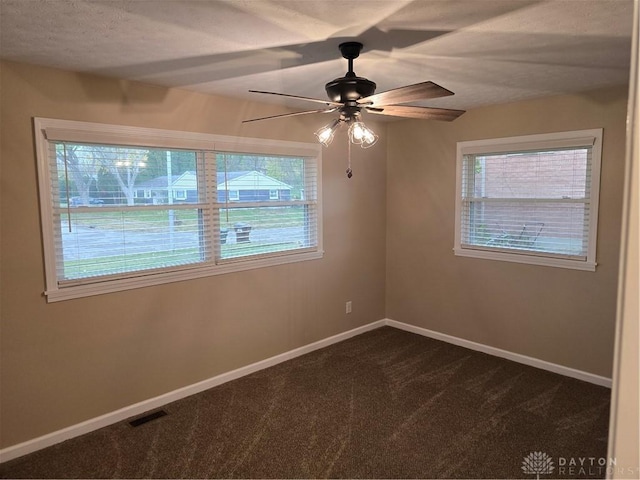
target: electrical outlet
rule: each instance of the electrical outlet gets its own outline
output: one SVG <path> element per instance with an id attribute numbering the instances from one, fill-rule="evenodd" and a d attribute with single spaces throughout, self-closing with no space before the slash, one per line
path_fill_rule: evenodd
<path id="1" fill-rule="evenodd" d="M 352 301 L 347 301 L 346 304 L 346 314 L 348 314 L 352 313 Z"/>

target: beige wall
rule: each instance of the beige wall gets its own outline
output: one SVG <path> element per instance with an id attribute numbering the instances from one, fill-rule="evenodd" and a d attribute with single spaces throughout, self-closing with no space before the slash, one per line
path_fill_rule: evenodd
<path id="1" fill-rule="evenodd" d="M 353 149 L 354 178 L 346 179 L 346 132 L 339 132 L 333 145 L 323 151 L 324 238 L 325 255 L 323 259 L 48 304 L 43 296 L 44 276 L 32 123 L 34 116 L 244 136 L 314 142 L 313 132 L 328 120 L 323 115 L 241 125 L 241 119 L 284 112 L 281 108 L 211 96 L 4 62 L 1 73 L 1 303 L 1 447 L 7 447 L 327 337 L 385 317 L 385 255 L 386 151 L 384 125 L 375 128 L 381 135 L 381 146 L 370 150 Z M 353 300 L 353 314 L 345 315 L 345 301 Z"/>
<path id="2" fill-rule="evenodd" d="M 581 95 L 555 97 L 477 109 L 468 112 L 453 123 L 411 121 L 391 124 L 388 131 L 387 230 L 387 317 L 399 321 L 603 376 L 610 377 L 612 368 L 625 144 L 626 88 L 613 88 Z M 456 162 L 456 142 L 471 140 L 594 128 L 604 128 L 596 272 L 590 272 L 460 257 L 453 254 Z"/>

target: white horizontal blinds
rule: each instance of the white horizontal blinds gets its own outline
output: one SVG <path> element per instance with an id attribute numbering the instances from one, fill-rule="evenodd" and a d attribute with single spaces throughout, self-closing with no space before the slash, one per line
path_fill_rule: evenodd
<path id="1" fill-rule="evenodd" d="M 318 206 L 318 185 L 317 180 L 321 174 L 318 170 L 318 165 L 315 161 L 307 160 L 304 165 L 304 188 L 301 194 L 301 199 L 305 202 L 305 213 L 306 217 L 305 228 L 305 241 L 308 246 L 317 248 L 319 235 L 318 228 L 320 222 Z"/>
<path id="2" fill-rule="evenodd" d="M 57 280 L 60 285 L 84 283 L 85 279 L 96 277 L 112 278 L 129 277 L 134 272 L 174 268 L 206 261 L 210 243 L 207 227 L 212 222 L 205 217 L 212 215 L 205 207 L 205 189 L 198 179 L 198 154 L 194 151 L 62 142 L 50 142 L 50 173 L 54 224 Z"/>
<path id="3" fill-rule="evenodd" d="M 217 158 L 217 205 L 219 209 L 220 247 L 219 259 L 226 260 L 243 257 L 271 255 L 316 248 L 317 244 L 317 194 L 315 162 L 309 159 L 299 157 L 230 153 L 218 153 Z"/>
<path id="4" fill-rule="evenodd" d="M 580 147 L 571 147 L 512 153 L 484 153 L 468 154 L 463 157 L 461 229 L 461 243 L 463 248 L 499 249 L 514 252 L 585 259 L 588 252 L 591 192 L 591 145 Z"/>

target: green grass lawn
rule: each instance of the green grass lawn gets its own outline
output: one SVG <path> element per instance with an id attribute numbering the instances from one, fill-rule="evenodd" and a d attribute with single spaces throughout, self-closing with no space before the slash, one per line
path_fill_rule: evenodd
<path id="1" fill-rule="evenodd" d="M 266 253 L 270 253 L 295 249 L 299 247 L 297 243 L 293 242 L 264 243 L 249 242 L 247 243 L 226 244 L 221 246 L 221 258 L 223 259 L 234 258 L 244 256 L 257 255 Z"/>
<path id="2" fill-rule="evenodd" d="M 197 247 L 169 251 L 142 253 L 99 257 L 80 260 L 68 260 L 64 262 L 64 278 L 73 279 L 115 274 L 152 269 L 193 264 L 203 262 L 204 258 Z M 291 250 L 298 248 L 298 244 L 294 242 L 266 243 L 247 242 L 238 244 L 226 244 L 221 246 L 221 259 L 227 259 Z"/>

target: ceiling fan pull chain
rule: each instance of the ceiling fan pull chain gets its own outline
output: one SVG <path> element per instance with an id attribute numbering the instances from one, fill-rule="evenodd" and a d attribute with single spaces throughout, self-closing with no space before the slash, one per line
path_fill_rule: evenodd
<path id="1" fill-rule="evenodd" d="M 347 136 L 348 150 L 348 167 L 346 171 L 348 179 L 349 178 L 351 178 L 353 174 L 352 175 L 351 162 L 351 142 Z"/>

